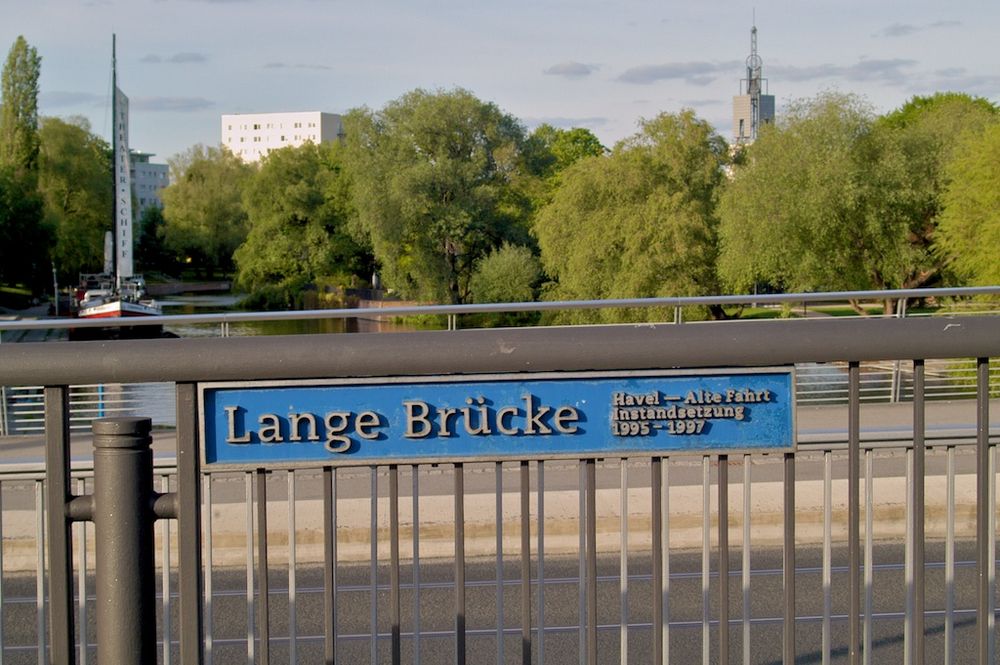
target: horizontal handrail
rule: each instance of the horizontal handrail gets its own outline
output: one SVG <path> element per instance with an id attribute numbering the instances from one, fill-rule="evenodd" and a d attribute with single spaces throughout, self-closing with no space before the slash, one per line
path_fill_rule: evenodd
<path id="1" fill-rule="evenodd" d="M 25 343 L 0 345 L 0 385 L 66 385 L 103 382 L 175 382 L 344 378 L 451 374 L 770 366 L 812 362 L 1000 357 L 1000 317 L 964 316 L 915 319 L 873 318 L 829 318 L 798 321 L 778 320 L 683 325 L 649 324 L 414 332 L 389 335 L 373 333 L 222 338 L 136 340 L 107 342 Z"/>
<path id="2" fill-rule="evenodd" d="M 592 309 L 709 306 L 713 305 L 730 306 L 759 304 L 774 305 L 784 304 L 939 297 L 969 297 L 1000 294 L 1000 286 L 935 288 L 769 294 L 754 294 L 564 301 L 446 305 L 392 306 L 372 308 L 317 309 L 274 312 L 230 312 L 203 314 L 167 315 L 156 317 L 128 317 L 112 319 L 86 319 L 64 318 L 0 321 L 0 331 L 14 330 L 85 328 L 105 328 L 115 326 L 181 325 L 279 321 L 439 315 L 557 311 Z"/>

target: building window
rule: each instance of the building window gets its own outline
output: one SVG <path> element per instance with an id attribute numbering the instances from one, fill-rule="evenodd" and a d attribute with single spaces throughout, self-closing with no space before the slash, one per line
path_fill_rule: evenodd
<path id="1" fill-rule="evenodd" d="M 259 130 L 260 128 L 260 124 L 254 124 L 253 127 L 254 130 Z"/>

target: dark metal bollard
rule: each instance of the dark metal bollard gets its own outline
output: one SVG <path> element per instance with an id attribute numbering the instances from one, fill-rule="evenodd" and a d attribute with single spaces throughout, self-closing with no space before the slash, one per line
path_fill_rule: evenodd
<path id="1" fill-rule="evenodd" d="M 149 418 L 122 417 L 98 420 L 93 423 L 94 469 L 93 519 L 96 533 L 96 629 L 98 661 L 101 665 L 138 665 L 156 662 L 156 630 L 153 525 L 154 520 L 152 479 L 151 422 Z"/>

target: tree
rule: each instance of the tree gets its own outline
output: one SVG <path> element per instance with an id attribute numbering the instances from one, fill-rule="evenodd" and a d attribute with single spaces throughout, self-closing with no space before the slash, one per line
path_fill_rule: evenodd
<path id="1" fill-rule="evenodd" d="M 955 151 L 955 156 L 946 169 L 948 184 L 943 196 L 943 208 L 936 238 L 937 250 L 943 259 L 962 279 L 977 285 L 992 285 L 1000 283 L 1000 180 L 1000 123 L 995 122 L 979 134 L 969 134 Z"/>
<path id="2" fill-rule="evenodd" d="M 46 250 L 49 236 L 41 222 L 43 207 L 36 188 L 26 186 L 25 178 L 18 176 L 11 166 L 0 165 L 0 283 L 23 283 L 37 293 L 42 292 L 50 283 L 50 267 L 47 260 Z"/>
<path id="3" fill-rule="evenodd" d="M 931 96 L 915 96 L 899 109 L 884 116 L 877 121 L 875 130 L 891 133 L 902 151 L 908 182 L 900 203 L 908 220 L 908 233 L 911 243 L 932 256 L 932 246 L 942 210 L 944 191 L 950 185 L 946 167 L 959 152 L 964 136 L 981 134 L 984 128 L 1000 118 L 997 107 L 987 100 L 961 93 L 938 93 Z M 942 264 L 937 261 L 930 261 L 906 280 L 904 286 L 922 286 L 933 280 L 940 280 Z"/>
<path id="4" fill-rule="evenodd" d="M 42 207 L 37 190 L 38 130 L 37 100 L 40 58 L 20 35 L 11 48 L 0 76 L 0 280 L 24 284 L 37 293 L 46 288 L 50 269 L 48 254 L 49 233 L 42 220 Z"/>
<path id="5" fill-rule="evenodd" d="M 721 237 L 720 273 L 730 288 L 746 292 L 758 281 L 794 291 L 813 291 L 898 288 L 910 285 L 934 263 L 927 250 L 909 234 L 912 193 L 904 155 L 891 133 L 874 131 L 875 116 L 865 102 L 853 96 L 826 94 L 791 106 L 776 126 L 766 126 L 748 149 L 744 166 L 737 168 L 720 201 Z"/>
<path id="6" fill-rule="evenodd" d="M 154 204 L 144 209 L 138 217 L 138 231 L 136 241 L 135 257 L 138 269 L 147 272 L 172 272 L 177 266 L 173 256 L 167 249 L 164 240 L 165 219 L 161 208 Z"/>
<path id="7" fill-rule="evenodd" d="M 476 303 L 495 303 L 530 302 L 534 300 L 536 286 L 541 276 L 541 269 L 538 259 L 529 248 L 505 243 L 499 248 L 495 249 L 478 261 L 471 279 L 471 289 Z"/>
<path id="8" fill-rule="evenodd" d="M 416 89 L 375 112 L 364 109 L 351 112 L 345 119 L 348 152 L 360 227 L 370 240 L 385 284 L 412 298 L 456 304 L 470 299 L 470 277 L 478 260 L 506 240 L 522 244 L 528 243 L 527 220 L 531 209 L 523 188 L 514 185 L 523 171 L 524 132 L 517 120 L 490 103 L 482 102 L 466 90 L 432 93 Z"/>
<path id="9" fill-rule="evenodd" d="M 596 136 L 590 130 L 583 128 L 560 129 L 543 122 L 532 132 L 528 139 L 529 143 L 537 152 L 538 164 L 535 169 L 546 177 L 556 176 L 574 163 L 585 157 L 594 157 L 604 155 L 607 151 Z"/>
<path id="10" fill-rule="evenodd" d="M 44 205 L 46 224 L 54 231 L 55 243 L 50 254 L 59 272 L 60 282 L 75 281 L 79 273 L 99 271 L 103 265 L 104 234 L 112 228 L 113 185 L 111 179 L 111 150 L 105 141 L 91 133 L 88 121 L 81 117 L 67 119 L 43 118 L 40 129 L 39 189 Z"/>
<path id="11" fill-rule="evenodd" d="M 5 164 L 13 168 L 17 174 L 32 173 L 36 171 L 39 148 L 37 101 L 41 59 L 34 47 L 30 47 L 23 36 L 18 36 L 10 50 L 2 72 L 2 102 L 0 106 L 0 164 Z"/>
<path id="12" fill-rule="evenodd" d="M 161 191 L 164 218 L 163 237 L 166 247 L 189 263 L 199 274 L 204 273 L 211 278 L 218 271 L 227 272 L 233 269 L 233 254 L 247 236 L 247 214 L 242 201 L 243 190 L 253 172 L 253 168 L 243 162 L 225 147 L 216 148 L 197 145 L 167 161 L 171 170 L 171 184 Z"/>
<path id="13" fill-rule="evenodd" d="M 249 222 L 249 234 L 235 255 L 238 270 L 237 283 L 252 290 L 270 286 L 292 291 L 321 276 L 360 274 L 371 269 L 365 249 L 351 235 L 349 228 L 353 214 L 348 177 L 343 166 L 343 147 L 336 143 L 306 144 L 296 148 L 290 147 L 272 151 L 247 183 L 243 199 Z"/>
<path id="14" fill-rule="evenodd" d="M 664 114 L 642 123 L 639 133 L 617 145 L 608 157 L 581 159 L 564 171 L 550 203 L 539 212 L 534 225 L 545 271 L 554 281 L 547 293 L 548 298 L 566 300 L 691 295 L 701 295 L 716 292 L 716 201 L 727 153 L 725 142 L 689 109 L 677 114 Z M 574 319 L 596 317 L 600 320 L 643 319 L 662 316 L 663 312 L 603 310 L 595 315 L 567 315 Z M 712 313 L 721 317 L 721 309 Z"/>

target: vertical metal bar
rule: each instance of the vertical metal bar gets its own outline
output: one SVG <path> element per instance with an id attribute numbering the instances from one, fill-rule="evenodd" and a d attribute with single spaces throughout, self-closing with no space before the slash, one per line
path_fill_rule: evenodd
<path id="1" fill-rule="evenodd" d="M 496 638 L 497 642 L 497 665 L 505 664 L 504 649 L 504 629 L 505 625 L 504 608 L 503 530 L 503 462 L 498 460 L 495 464 L 495 518 L 496 556 L 495 567 L 496 589 L 495 599 L 497 610 Z"/>
<path id="2" fill-rule="evenodd" d="M 254 530 L 253 507 L 253 472 L 244 472 L 245 491 L 246 545 L 246 580 L 247 644 L 247 665 L 255 665 L 255 639 L 256 631 L 255 627 L 254 598 L 255 589 L 254 576 L 254 547 L 253 536 Z"/>
<path id="3" fill-rule="evenodd" d="M 337 551 L 336 470 L 331 467 L 323 467 L 324 548 L 324 665 L 334 665 L 337 656 L 336 643 L 337 609 Z"/>
<path id="4" fill-rule="evenodd" d="M 729 661 L 729 564 L 728 509 L 729 505 L 728 494 L 728 455 L 720 455 L 718 459 L 718 536 L 719 620 L 718 640 L 719 646 L 718 662 L 722 665 L 728 665 Z"/>
<path id="5" fill-rule="evenodd" d="M 710 622 L 711 618 L 710 603 L 710 530 L 711 514 L 710 461 L 708 456 L 702 456 L 702 535 L 701 568 L 702 616 L 702 659 L 703 665 L 710 665 Z"/>
<path id="6" fill-rule="evenodd" d="M 394 665 L 398 665 L 401 661 L 401 623 L 399 549 L 399 510 L 398 469 L 397 465 L 390 465 L 389 470 L 390 549 L 390 603 L 391 625 L 391 660 Z"/>
<path id="7" fill-rule="evenodd" d="M 578 659 L 582 664 L 586 658 L 587 648 L 587 626 L 586 622 L 587 608 L 586 602 L 587 598 L 585 581 L 587 577 L 586 557 L 587 547 L 586 531 L 587 519 L 587 503 L 586 499 L 587 475 L 587 460 L 580 460 L 578 470 L 579 474 L 578 483 L 579 512 L 578 527 L 579 542 L 578 547 L 579 556 L 578 565 L 578 578 L 581 582 L 578 586 L 578 616 L 579 620 L 578 643 Z"/>
<path id="8" fill-rule="evenodd" d="M 540 460 L 536 464 L 536 482 L 537 504 L 536 526 L 537 532 L 537 561 L 536 565 L 537 579 L 537 665 L 544 665 L 545 625 L 545 575 L 544 568 L 545 548 L 544 544 L 545 530 L 545 511 L 544 500 L 545 492 L 544 469 L 544 461 Z"/>
<path id="9" fill-rule="evenodd" d="M 662 457 L 652 457 L 650 467 L 651 505 L 651 523 L 650 527 L 652 544 L 651 560 L 652 576 L 652 626 L 653 655 L 652 663 L 659 664 L 663 662 L 663 637 L 661 628 L 663 620 L 663 606 L 661 593 L 663 582 L 662 553 L 662 533 L 661 529 L 662 519 L 661 505 L 662 495 Z"/>
<path id="10" fill-rule="evenodd" d="M 586 529 L 587 533 L 587 574 L 586 579 L 587 597 L 587 665 L 597 665 L 598 661 L 597 638 L 597 566 L 596 543 L 596 460 L 590 459 L 586 461 L 587 515 Z"/>
<path id="11" fill-rule="evenodd" d="M 171 639 L 172 635 L 171 622 L 170 559 L 170 520 L 161 520 L 161 573 L 162 609 L 161 613 L 162 635 L 162 665 L 169 665 L 171 661 Z M 161 478 L 161 492 L 166 495 L 169 491 L 169 475 L 163 474 Z"/>
<path id="12" fill-rule="evenodd" d="M 989 576 L 987 567 L 995 564 L 989 560 L 989 515 L 995 508 L 989 504 L 989 424 L 989 358 L 977 358 L 977 401 L 976 492 L 977 501 L 976 519 L 977 620 L 976 624 L 978 664 L 985 665 L 989 662 L 989 648 L 990 640 L 988 616 L 989 608 Z"/>
<path id="13" fill-rule="evenodd" d="M 520 515 L 521 557 L 520 561 L 521 579 L 521 659 L 522 663 L 530 665 L 532 648 L 531 625 L 530 531 L 530 491 L 529 462 L 523 459 L 520 463 Z"/>
<path id="14" fill-rule="evenodd" d="M 956 488 L 955 479 L 955 446 L 947 446 L 946 495 L 946 532 L 945 555 L 945 665 L 953 665 L 955 656 L 954 618 L 955 614 L 955 495 Z"/>
<path id="15" fill-rule="evenodd" d="M 78 590 L 77 605 L 78 609 L 77 622 L 80 631 L 78 644 L 79 662 L 84 665 L 88 662 L 87 613 L 87 560 L 87 522 L 81 521 L 76 524 L 78 551 L 78 561 L 77 580 Z M 86 480 L 81 478 L 77 480 L 77 495 L 82 496 L 86 493 Z M 2 552 L 0 552 L 0 572 L 2 572 Z M 2 629 L 0 629 L 0 645 L 3 645 Z M 0 608 L 3 603 L 2 592 L 0 592 Z M 2 613 L 0 613 L 0 624 L 2 624 Z"/>
<path id="16" fill-rule="evenodd" d="M 43 665 L 46 661 L 47 643 L 45 607 L 45 546 L 44 485 L 43 480 L 36 480 L 35 485 L 35 512 L 36 520 L 35 524 L 36 552 L 36 611 L 37 633 L 37 653 L 39 665 Z"/>
<path id="17" fill-rule="evenodd" d="M 457 462 L 454 466 L 455 555 L 455 629 L 456 633 L 455 654 L 456 665 L 465 665 L 466 659 L 466 606 L 465 583 L 465 546 L 464 487 L 464 465 Z"/>
<path id="18" fill-rule="evenodd" d="M 662 663 L 666 665 L 670 660 L 669 654 L 670 646 L 670 527 L 669 492 L 670 487 L 669 478 L 669 457 L 662 468 L 662 505 L 661 509 L 662 523 L 661 533 L 662 547 L 662 555 L 661 560 L 663 585 L 661 593 L 662 615 L 662 632 L 663 654 Z"/>
<path id="19" fill-rule="evenodd" d="M 925 368 L 923 360 L 914 360 L 913 366 L 914 452 L 914 490 L 913 495 L 914 525 L 913 532 L 914 600 L 913 629 L 914 641 L 913 648 L 914 662 L 923 665 L 925 661 L 925 567 L 926 563 L 925 548 L 925 475 L 926 471 L 925 454 Z"/>
<path id="20" fill-rule="evenodd" d="M 203 634 L 203 603 L 207 604 L 208 623 L 210 627 L 211 597 L 203 595 L 201 475 L 198 430 L 197 391 L 194 383 L 178 383 L 175 388 L 176 402 L 177 485 L 179 510 L 177 527 L 178 567 L 180 662 L 184 665 L 199 665 L 204 650 L 207 660 L 211 658 L 211 633 Z"/>
<path id="21" fill-rule="evenodd" d="M 74 633 L 72 550 L 72 532 L 66 506 L 72 495 L 70 489 L 69 438 L 69 392 L 66 386 L 49 386 L 44 389 L 45 411 L 45 442 L 48 530 L 50 645 L 53 662 L 75 663 Z"/>
<path id="22" fill-rule="evenodd" d="M 377 663 L 378 617 L 377 597 L 378 575 L 378 535 L 377 531 L 378 525 L 378 496 L 377 467 L 373 465 L 370 469 L 370 533 L 369 537 L 370 553 L 369 573 L 370 583 L 369 593 L 370 611 L 369 619 L 370 625 L 370 663 Z"/>
<path id="23" fill-rule="evenodd" d="M 915 491 L 913 484 L 913 450 L 908 448 L 905 452 L 905 493 L 904 522 L 904 618 L 903 663 L 911 664 L 913 632 L 914 596 L 913 551 L 913 499 Z"/>
<path id="24" fill-rule="evenodd" d="M 790 665 L 795 662 L 795 619 L 796 615 L 795 600 L 795 570 L 796 566 L 795 543 L 795 455 L 787 452 L 784 456 L 784 530 L 783 563 L 784 616 L 783 625 L 783 663 Z"/>
<path id="25" fill-rule="evenodd" d="M 503 569 L 503 462 L 495 462 L 494 467 L 494 480 L 496 484 L 494 499 L 496 503 L 495 517 L 496 527 L 496 570 L 497 590 L 496 594 L 497 614 L 497 665 L 503 665 L 505 661 L 503 645 L 504 613 L 503 606 L 503 584 L 504 580 Z"/>
<path id="26" fill-rule="evenodd" d="M 832 604 L 832 454 L 828 449 L 824 454 L 824 490 L 822 575 L 823 597 L 822 650 L 822 665 L 829 665 L 831 656 L 831 626 Z"/>
<path id="27" fill-rule="evenodd" d="M 752 457 L 747 453 L 744 457 L 743 501 L 743 527 L 742 570 L 742 601 L 743 605 L 742 624 L 742 641 L 743 661 L 744 665 L 749 665 L 751 654 L 751 600 L 750 596 L 751 578 L 750 554 L 751 550 L 751 503 Z"/>
<path id="28" fill-rule="evenodd" d="M 848 430 L 848 534 L 849 604 L 848 621 L 849 627 L 848 648 L 850 665 L 857 665 L 860 661 L 859 617 L 861 609 L 860 596 L 859 549 L 859 525 L 860 479 L 859 475 L 860 457 L 860 366 L 857 361 L 849 363 Z"/>
<path id="29" fill-rule="evenodd" d="M 204 639 L 204 665 L 212 665 L 214 641 L 212 616 L 213 608 L 213 563 L 212 548 L 213 544 L 212 535 L 212 478 L 209 474 L 203 477 L 204 517 L 204 612 L 203 617 Z M 182 648 L 182 660 L 184 657 L 183 646 L 185 642 L 183 632 L 180 636 Z M 182 587 L 180 603 L 183 608 L 184 601 Z"/>
<path id="30" fill-rule="evenodd" d="M 419 665 L 420 661 L 420 572 L 419 527 L 420 523 L 419 512 L 419 465 L 412 465 L 412 488 L 413 538 L 412 542 L 413 552 L 413 572 L 412 570 L 414 605 L 413 634 L 413 659 L 414 665 Z"/>
<path id="31" fill-rule="evenodd" d="M 2 495 L 3 482 L 0 482 L 0 665 L 3 663 L 3 645 L 5 644 L 3 627 L 4 623 L 4 596 L 3 573 L 3 516 Z M 81 584 L 81 597 L 85 597 L 85 587 Z M 81 641 L 82 644 L 86 644 L 85 636 Z M 80 626 L 86 626 L 86 623 L 81 621 Z M 84 663 L 87 661 L 83 660 L 80 662 Z"/>
<path id="32" fill-rule="evenodd" d="M 988 503 L 991 508 L 988 515 L 988 551 L 987 560 L 989 564 L 987 569 L 988 573 L 988 609 L 987 613 L 988 621 L 988 662 L 996 662 L 995 651 L 996 636 L 995 631 L 996 607 L 996 506 L 996 445 L 990 449 L 989 460 L 989 499 Z"/>
<path id="33" fill-rule="evenodd" d="M 872 650 L 874 607 L 874 589 L 873 585 L 874 563 L 873 543 L 874 539 L 874 476 L 873 461 L 874 455 L 872 449 L 866 449 L 865 454 L 865 528 L 864 551 L 864 587 L 865 591 L 862 634 L 863 644 L 863 665 L 871 665 L 873 655 Z"/>
<path id="34" fill-rule="evenodd" d="M 620 461 L 620 542 L 619 546 L 620 554 L 619 588 L 620 610 L 620 647 L 619 662 L 623 665 L 628 662 L 628 619 L 629 615 L 628 600 L 628 518 L 629 514 L 628 505 L 628 474 L 627 459 L 623 458 Z"/>
<path id="35" fill-rule="evenodd" d="M 297 561 L 296 518 L 296 476 L 294 470 L 288 470 L 287 477 L 288 549 L 289 553 L 288 576 L 288 611 L 289 663 L 293 665 L 297 664 L 297 581 L 296 577 Z"/>
<path id="36" fill-rule="evenodd" d="M 267 495 L 266 482 L 267 472 L 263 469 L 257 469 L 256 475 L 257 485 L 257 548 L 259 612 L 258 616 L 260 651 L 260 664 L 265 665 L 269 664 L 269 593 L 268 556 L 267 511 Z"/>

